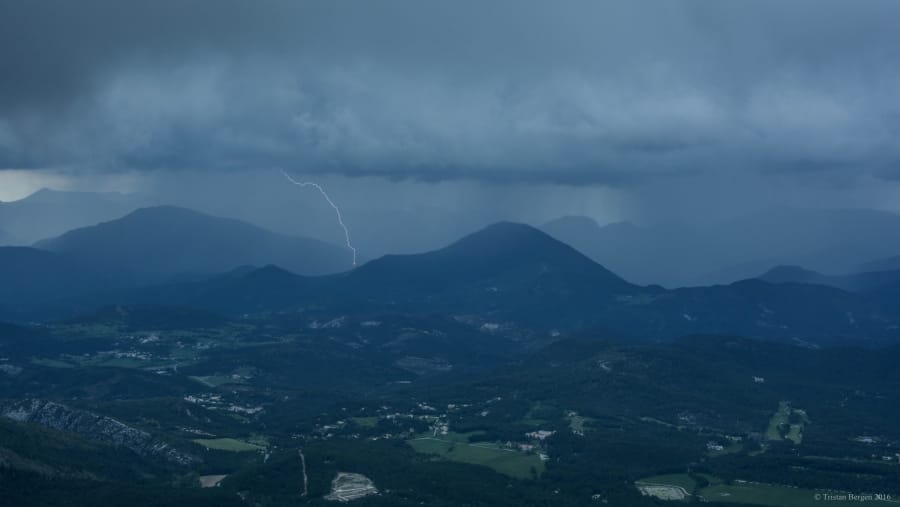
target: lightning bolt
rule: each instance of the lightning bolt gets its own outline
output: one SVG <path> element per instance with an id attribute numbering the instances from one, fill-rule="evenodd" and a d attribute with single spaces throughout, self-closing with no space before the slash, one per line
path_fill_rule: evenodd
<path id="1" fill-rule="evenodd" d="M 338 222 L 344 233 L 347 248 L 351 250 L 353 255 L 352 263 L 354 267 L 357 265 L 357 250 L 352 244 L 349 229 L 344 223 L 340 209 L 332 200 L 322 187 L 318 183 L 310 182 L 298 181 L 288 174 L 285 170 L 281 169 L 282 174 L 293 184 L 302 187 L 314 187 L 334 210 L 336 214 Z"/>

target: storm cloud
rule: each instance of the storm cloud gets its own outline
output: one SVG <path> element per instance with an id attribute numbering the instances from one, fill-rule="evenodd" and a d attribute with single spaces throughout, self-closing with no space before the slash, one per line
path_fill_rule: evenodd
<path id="1" fill-rule="evenodd" d="M 0 40 L 0 168 L 54 168 L 81 171 L 226 170 L 282 166 L 343 176 L 380 176 L 391 180 L 519 182 L 633 187 L 710 174 L 757 178 L 786 173 L 838 183 L 900 176 L 900 30 L 900 3 L 886 1 L 716 2 L 326 2 L 171 0 L 150 3 L 97 0 L 76 1 L 4 1 Z"/>

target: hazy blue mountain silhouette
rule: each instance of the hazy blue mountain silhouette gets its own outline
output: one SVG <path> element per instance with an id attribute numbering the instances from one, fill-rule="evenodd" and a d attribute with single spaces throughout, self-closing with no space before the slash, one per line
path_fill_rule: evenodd
<path id="1" fill-rule="evenodd" d="M 900 270 L 864 272 L 844 275 L 827 275 L 806 269 L 799 266 L 777 266 L 757 277 L 761 280 L 771 283 L 801 283 L 825 285 L 840 288 L 845 290 L 864 293 L 874 291 L 880 288 L 900 281 Z"/>
<path id="2" fill-rule="evenodd" d="M 780 265 L 801 265 L 812 270 L 828 273 L 856 273 L 862 263 L 871 259 L 893 255 L 900 250 L 900 215 L 882 211 L 859 209 L 800 209 L 778 208 L 745 216 L 706 223 L 668 224 L 641 227 L 622 222 L 599 227 L 592 219 L 583 217 L 564 217 L 545 224 L 542 229 L 634 283 L 659 283 L 669 287 L 717 284 L 755 277 L 769 268 Z M 865 268 L 865 272 L 897 268 Z"/>
<path id="3" fill-rule="evenodd" d="M 77 192 L 42 189 L 21 200 L 0 203 L 0 227 L 6 234 L 5 240 L 0 233 L 1 244 L 23 246 L 29 246 L 39 240 L 56 236 L 72 229 L 91 225 L 121 217 L 146 203 L 142 196 L 109 192 Z"/>
<path id="4" fill-rule="evenodd" d="M 349 251 L 317 240 L 280 235 L 241 221 L 216 217 L 172 205 L 139 209 L 119 219 L 70 231 L 58 237 L 38 242 L 36 247 L 72 256 L 102 266 L 119 266 L 139 274 L 144 282 L 163 281 L 177 275 L 219 273 L 243 265 L 277 264 L 295 272 L 312 275 L 337 272 L 350 267 L 352 257 Z"/>
<path id="5" fill-rule="evenodd" d="M 519 224 L 499 223 L 472 234 L 442 249 L 422 254 L 385 256 L 348 272 L 320 277 L 303 277 L 274 266 L 251 270 L 246 268 L 201 282 L 163 286 L 141 291 L 135 301 L 146 303 L 170 302 L 234 314 L 285 311 L 337 315 L 375 313 L 451 314 L 483 321 L 516 323 L 529 331 L 602 328 L 640 339 L 665 339 L 694 333 L 729 333 L 783 340 L 804 339 L 824 342 L 896 339 L 898 315 L 876 300 L 829 286 L 800 283 L 768 283 L 757 279 L 725 285 L 667 290 L 660 287 L 632 285 L 568 246 L 531 227 Z"/>

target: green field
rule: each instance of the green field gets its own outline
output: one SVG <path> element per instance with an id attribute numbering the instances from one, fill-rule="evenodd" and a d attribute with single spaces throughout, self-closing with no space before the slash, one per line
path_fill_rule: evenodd
<path id="1" fill-rule="evenodd" d="M 825 505 L 842 507 L 861 504 L 859 500 L 825 499 L 825 494 L 838 495 L 842 493 L 827 492 L 819 490 L 804 489 L 779 485 L 739 482 L 730 485 L 722 483 L 717 477 L 703 476 L 711 483 L 696 494 L 703 500 L 709 502 L 717 502 L 761 505 L 777 507 L 819 507 Z M 668 474 L 643 478 L 635 482 L 636 486 L 647 485 L 662 485 L 680 487 L 689 493 L 695 492 L 696 482 L 686 474 Z M 880 501 L 872 499 L 864 502 L 869 505 L 900 506 L 900 501 Z"/>
<path id="2" fill-rule="evenodd" d="M 536 454 L 528 454 L 512 450 L 498 448 L 492 444 L 484 443 L 471 444 L 457 438 L 449 438 L 445 439 L 425 436 L 407 441 L 415 451 L 424 454 L 435 454 L 450 460 L 464 463 L 487 466 L 498 472 L 514 478 L 524 479 L 533 477 L 532 469 L 538 476 L 544 471 L 544 463 Z"/>
<path id="3" fill-rule="evenodd" d="M 824 496 L 815 496 L 828 494 L 839 495 L 839 493 L 828 493 L 820 491 L 783 486 L 762 484 L 744 483 L 728 485 L 723 484 L 715 485 L 705 488 L 699 493 L 700 497 L 709 502 L 723 502 L 762 505 L 780 507 L 820 507 L 824 505 L 840 507 L 855 505 L 860 505 L 861 501 L 855 500 L 824 499 Z M 886 501 L 871 500 L 862 502 L 866 505 L 878 506 L 899 505 L 900 501 Z"/>
<path id="4" fill-rule="evenodd" d="M 242 379 L 235 379 L 230 376 L 220 375 L 215 375 L 211 376 L 190 376 L 191 379 L 209 387 L 216 387 L 228 384 L 241 384 L 246 382 Z"/>
<path id="5" fill-rule="evenodd" d="M 31 358 L 31 363 L 36 365 L 55 368 L 73 368 L 76 366 L 74 364 L 54 359 L 46 358 Z"/>
<path id="6" fill-rule="evenodd" d="M 378 422 L 378 417 L 354 417 L 350 419 L 356 424 L 361 427 L 372 428 L 376 426 Z"/>
<path id="7" fill-rule="evenodd" d="M 158 363 L 143 360 L 135 358 L 123 357 L 116 357 L 109 355 L 104 355 L 100 356 L 95 356 L 88 359 L 84 359 L 80 361 L 82 367 L 88 367 L 92 366 L 101 367 L 130 368 L 135 369 L 158 365 Z"/>
<path id="8" fill-rule="evenodd" d="M 243 452 L 263 450 L 263 446 L 258 445 L 230 438 L 218 438 L 214 439 L 195 439 L 194 442 L 208 449 L 238 452 Z"/>

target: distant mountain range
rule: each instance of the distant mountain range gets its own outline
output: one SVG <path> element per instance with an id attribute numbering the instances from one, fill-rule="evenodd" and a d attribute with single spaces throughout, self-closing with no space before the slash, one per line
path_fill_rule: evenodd
<path id="1" fill-rule="evenodd" d="M 64 255 L 95 266 L 131 272 L 141 283 L 156 283 L 170 280 L 173 276 L 202 277 L 226 271 L 242 265 L 277 264 L 298 273 L 313 275 L 337 272 L 351 267 L 352 256 L 349 251 L 317 240 L 280 235 L 240 221 L 215 217 L 187 209 L 169 206 L 141 208 L 121 218 L 93 226 L 76 229 L 58 237 L 41 241 L 34 245 L 38 248 Z"/>
<path id="2" fill-rule="evenodd" d="M 670 288 L 728 283 L 754 277 L 776 266 L 797 265 L 822 273 L 852 273 L 900 269 L 900 215 L 872 210 L 787 209 L 779 208 L 739 218 L 695 224 L 668 224 L 641 226 L 623 222 L 601 226 L 588 217 L 564 217 L 545 224 L 540 228 L 631 282 L 641 284 L 660 284 Z M 20 201 L 0 203 L 0 245 L 32 246 L 36 241 L 56 237 L 76 228 L 82 228 L 118 219 L 140 208 L 155 205 L 147 195 L 58 191 L 44 189 Z M 385 252 L 413 252 L 429 250 L 480 226 L 477 222 L 455 215 L 442 215 L 434 211 L 416 213 L 382 210 L 357 217 L 358 224 L 352 232 L 364 258 L 372 259 Z M 317 215 L 302 207 L 285 216 L 278 208 L 235 206 L 222 202 L 211 208 L 216 216 L 249 217 L 251 223 L 265 224 L 277 231 L 306 231 L 309 237 L 338 239 L 330 208 Z M 292 271 L 311 274 L 336 271 L 332 268 L 314 269 L 277 259 L 274 263 Z M 272 261 L 265 259 L 250 258 L 252 264 L 263 265 Z M 236 267 L 223 262 L 222 271 Z M 297 212 L 304 220 L 296 221 Z"/>
<path id="3" fill-rule="evenodd" d="M 0 245 L 29 246 L 39 240 L 58 235 L 75 228 L 90 225 L 120 217 L 140 206 L 148 204 L 141 196 L 116 193 L 82 192 L 59 191 L 43 189 L 23 199 L 10 202 L 0 202 Z"/>
<path id="4" fill-rule="evenodd" d="M 500 222 L 469 235 L 444 248 L 423 254 L 403 255 L 388 255 L 364 265 L 346 276 L 357 290 L 385 292 L 398 296 L 421 289 L 431 292 L 454 290 L 461 287 L 467 290 L 478 290 L 490 294 L 519 291 L 537 295 L 546 294 L 574 295 L 578 294 L 619 291 L 632 286 L 619 277 L 564 243 L 557 241 L 529 226 L 510 222 Z"/>
<path id="5" fill-rule="evenodd" d="M 279 264 L 300 273 L 319 274 L 339 271 L 350 267 L 351 255 L 344 249 L 314 240 L 279 235 L 239 221 L 214 217 L 182 208 L 156 207 L 140 209 L 122 218 L 68 232 L 59 237 L 38 242 L 37 247 L 0 247 L 0 317 L 17 320 L 41 319 L 47 317 L 64 317 L 75 312 L 90 311 L 99 299 L 117 303 L 119 298 L 136 288 L 155 284 L 202 280 L 247 265 Z"/>
<path id="6" fill-rule="evenodd" d="M 771 283 L 799 283 L 825 285 L 839 288 L 849 291 L 867 293 L 895 284 L 900 283 L 900 270 L 896 270 L 865 272 L 845 275 L 827 275 L 803 268 L 799 266 L 778 266 L 757 277 L 761 280 Z"/>
<path id="7" fill-rule="evenodd" d="M 237 202 L 220 195 L 172 195 L 164 201 L 150 194 L 101 192 L 83 192 L 43 189 L 20 200 L 0 203 L 0 246 L 31 246 L 37 241 L 58 236 L 70 230 L 116 219 L 140 208 L 164 205 L 175 205 L 217 216 L 241 220 L 284 235 L 308 237 L 339 245 L 344 243 L 343 231 L 336 224 L 333 209 L 315 195 L 298 194 L 292 187 L 287 193 L 271 200 L 250 199 Z M 386 207 L 374 207 L 367 204 L 362 211 L 349 203 L 341 203 L 348 225 L 352 228 L 354 242 L 360 249 L 361 259 L 371 259 L 387 253 L 423 252 L 440 246 L 486 223 L 467 215 L 429 206 L 419 207 L 412 211 L 386 203 Z"/>
<path id="8" fill-rule="evenodd" d="M 602 329 L 638 339 L 667 339 L 694 333 L 725 333 L 789 341 L 874 343 L 899 338 L 900 315 L 878 300 L 826 286 L 798 283 L 768 283 L 757 279 L 726 285 L 668 290 L 658 286 L 638 286 L 625 281 L 573 249 L 530 226 L 501 222 L 468 236 L 443 249 L 423 254 L 382 257 L 353 271 L 322 277 L 302 277 L 273 266 L 257 269 L 242 269 L 204 281 L 165 285 L 117 295 L 99 303 L 175 304 L 235 315 L 280 312 L 297 313 L 326 320 L 349 314 L 446 314 L 490 328 L 514 326 L 530 333 Z"/>
<path id="9" fill-rule="evenodd" d="M 900 312 L 900 269 L 880 271 L 868 271 L 845 275 L 826 275 L 796 266 L 778 266 L 761 275 L 758 279 L 771 283 L 779 284 L 786 283 L 793 284 L 800 283 L 836 287 L 844 290 L 858 293 L 871 300 L 879 301 L 887 311 Z M 888 268 L 894 265 L 889 260 L 885 262 L 881 261 L 864 264 L 864 267 Z"/>
<path id="10" fill-rule="evenodd" d="M 871 210 L 785 209 L 781 208 L 735 219 L 704 224 L 637 226 L 625 222 L 599 226 L 592 219 L 584 217 L 564 217 L 545 224 L 542 229 L 556 238 L 569 244 L 634 283 L 659 283 L 668 287 L 717 284 L 755 277 L 760 273 L 779 265 L 801 265 L 816 271 L 830 273 L 849 273 L 863 271 L 882 271 L 890 268 L 860 267 L 872 259 L 896 255 L 900 250 L 900 214 Z"/>
<path id="11" fill-rule="evenodd" d="M 324 307 L 330 311 L 463 312 L 479 313 L 487 317 L 511 314 L 536 323 L 547 323 L 546 315 L 552 312 L 556 321 L 574 313 L 581 317 L 585 307 L 598 299 L 611 300 L 617 292 L 630 291 L 635 287 L 566 245 L 527 225 L 508 223 L 498 223 L 467 236 L 443 249 L 421 254 L 384 256 L 351 271 L 324 277 L 303 277 L 273 266 L 250 270 L 243 268 L 206 281 L 155 287 L 135 293 L 135 302 L 148 303 L 163 301 L 234 313 L 293 309 L 301 306 Z"/>
<path id="12" fill-rule="evenodd" d="M 860 270 L 862 272 L 880 272 L 900 270 L 900 255 L 874 260 L 863 264 Z"/>
<path id="13" fill-rule="evenodd" d="M 389 314 L 448 315 L 488 329 L 516 329 L 524 335 L 601 329 L 637 339 L 667 339 L 694 333 L 722 333 L 818 343 L 868 340 L 875 343 L 900 338 L 900 310 L 888 289 L 857 294 L 845 291 L 852 284 L 874 288 L 875 282 L 888 280 L 879 274 L 837 279 L 798 268 L 779 268 L 761 278 L 723 285 L 667 290 L 658 285 L 634 285 L 568 245 L 531 226 L 507 222 L 496 223 L 435 251 L 410 255 L 387 255 L 349 271 L 351 255 L 345 249 L 310 239 L 282 236 L 236 220 L 218 218 L 182 208 L 164 206 L 140 209 L 122 218 L 80 229 L 37 243 L 38 248 L 0 248 L 0 275 L 9 282 L 0 291 L 0 318 L 19 320 L 64 318 L 105 306 L 135 304 L 187 307 L 234 316 L 278 313 L 301 314 L 311 318 L 333 319 L 344 315 Z M 567 224 L 635 240 L 647 237 L 635 227 L 624 224 L 599 228 L 588 220 L 572 218 Z"/>

